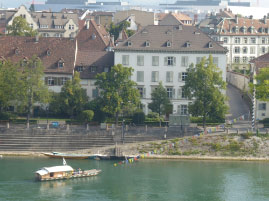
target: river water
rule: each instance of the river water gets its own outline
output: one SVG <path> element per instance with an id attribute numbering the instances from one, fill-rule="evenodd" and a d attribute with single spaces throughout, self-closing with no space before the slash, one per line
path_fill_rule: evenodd
<path id="1" fill-rule="evenodd" d="M 178 200 L 221 201 L 256 201 L 269 200 L 269 163 L 263 162 L 238 162 L 204 161 L 148 160 L 140 160 L 131 164 L 125 164 L 114 166 L 115 161 L 75 160 L 66 160 L 73 168 L 90 169 L 94 168 L 103 170 L 101 174 L 97 176 L 88 178 L 80 178 L 69 180 L 41 182 L 34 181 L 34 172 L 42 167 L 47 166 L 61 165 L 63 161 L 59 159 L 39 158 L 21 158 L 5 157 L 0 160 L 0 200 L 25 201 L 77 201 L 85 200 L 98 201 L 161 201 L 168 200 L 174 201 Z"/>

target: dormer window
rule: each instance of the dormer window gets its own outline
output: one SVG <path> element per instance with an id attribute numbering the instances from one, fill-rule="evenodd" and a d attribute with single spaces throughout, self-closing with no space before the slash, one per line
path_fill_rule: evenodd
<path id="1" fill-rule="evenodd" d="M 78 66 L 77 68 L 77 72 L 83 72 L 83 66 Z"/>
<path id="2" fill-rule="evenodd" d="M 145 28 L 142 32 L 142 34 L 147 34 L 148 32 Z"/>
<path id="3" fill-rule="evenodd" d="M 185 47 L 189 48 L 191 45 L 189 41 L 188 41 L 185 43 Z"/>
<path id="4" fill-rule="evenodd" d="M 208 48 L 213 48 L 213 46 L 212 42 L 209 42 L 208 44 Z"/>
<path id="5" fill-rule="evenodd" d="M 94 40 L 96 39 L 96 35 L 93 33 L 91 37 L 93 41 Z"/>
<path id="6" fill-rule="evenodd" d="M 254 33 L 254 27 L 252 25 L 250 28 L 250 32 L 253 33 Z"/>
<path id="7" fill-rule="evenodd" d="M 74 30 L 74 25 L 69 24 L 71 25 L 69 25 L 69 30 Z"/>
<path id="8" fill-rule="evenodd" d="M 145 45 L 146 43 L 146 47 L 150 47 L 150 42 L 148 41 L 146 41 Z"/>
<path id="9" fill-rule="evenodd" d="M 49 56 L 51 55 L 51 50 L 49 48 L 46 53 L 48 57 Z"/>
<path id="10" fill-rule="evenodd" d="M 245 26 L 242 27 L 242 32 L 245 33 L 247 32 L 247 27 Z"/>
<path id="11" fill-rule="evenodd" d="M 58 68 L 63 68 L 64 66 L 64 60 L 61 58 L 58 62 Z"/>
<path id="12" fill-rule="evenodd" d="M 167 47 L 171 47 L 172 45 L 173 44 L 169 41 L 167 41 L 166 44 Z"/>
<path id="13" fill-rule="evenodd" d="M 132 46 L 132 42 L 130 41 L 128 41 L 127 44 L 130 48 Z"/>
<path id="14" fill-rule="evenodd" d="M 20 51 L 17 47 L 15 50 L 15 54 L 18 55 L 20 54 Z"/>
<path id="15" fill-rule="evenodd" d="M 97 67 L 95 66 L 91 66 L 90 68 L 90 72 L 93 73 L 97 71 Z"/>

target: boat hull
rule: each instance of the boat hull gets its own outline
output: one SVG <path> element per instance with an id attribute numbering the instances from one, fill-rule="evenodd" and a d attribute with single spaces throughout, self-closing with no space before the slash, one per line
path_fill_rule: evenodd
<path id="1" fill-rule="evenodd" d="M 90 156 L 75 155 L 59 154 L 47 153 L 43 153 L 44 155 L 52 158 L 58 158 L 73 159 L 88 159 L 89 157 Z"/>

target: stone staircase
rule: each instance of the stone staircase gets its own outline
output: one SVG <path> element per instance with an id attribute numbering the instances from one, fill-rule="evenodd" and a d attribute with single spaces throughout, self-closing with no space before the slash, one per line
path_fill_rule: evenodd
<path id="1" fill-rule="evenodd" d="M 114 145 L 114 141 L 113 136 L 109 135 L 93 135 L 71 134 L 67 135 L 63 134 L 52 134 L 54 135 L 46 134 L 47 135 L 41 134 L 37 134 L 33 135 L 29 134 L 0 134 L 0 151 L 33 151 L 37 152 L 54 151 L 68 151 L 84 149 L 103 147 L 105 146 Z"/>

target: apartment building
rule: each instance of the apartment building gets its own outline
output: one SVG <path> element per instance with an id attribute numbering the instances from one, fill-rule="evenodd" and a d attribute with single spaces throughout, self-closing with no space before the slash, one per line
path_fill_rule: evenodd
<path id="1" fill-rule="evenodd" d="M 187 110 L 190 100 L 186 99 L 182 90 L 187 74 L 187 69 L 189 65 L 199 63 L 203 57 L 209 57 L 210 53 L 213 56 L 214 62 L 222 71 L 223 80 L 226 80 L 226 50 L 212 39 L 196 28 L 192 26 L 185 26 L 179 25 L 175 26 L 169 25 L 157 26 L 151 25 L 144 28 L 124 42 L 119 44 L 114 50 L 114 60 L 115 64 L 121 64 L 124 66 L 128 66 L 133 68 L 134 72 L 131 79 L 136 82 L 141 96 L 141 101 L 144 107 L 144 111 L 146 114 L 149 112 L 148 105 L 151 101 L 151 94 L 161 81 L 167 91 L 167 96 L 170 98 L 173 105 L 173 113 L 183 114 L 181 115 L 187 114 Z"/>

